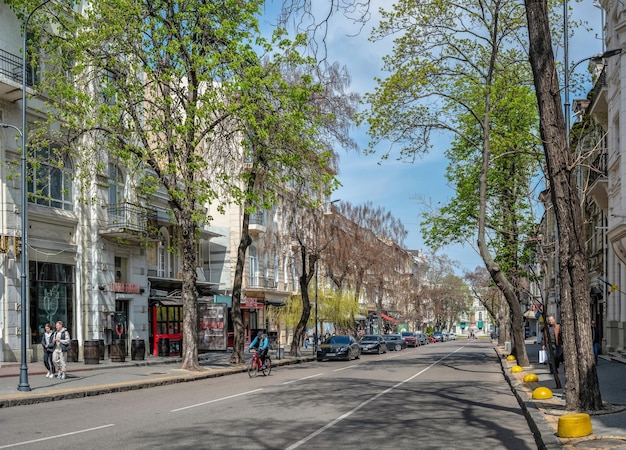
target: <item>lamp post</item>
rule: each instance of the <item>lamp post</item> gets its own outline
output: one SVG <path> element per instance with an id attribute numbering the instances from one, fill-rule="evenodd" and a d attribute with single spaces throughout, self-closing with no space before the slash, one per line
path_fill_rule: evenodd
<path id="1" fill-rule="evenodd" d="M 22 58 L 22 104 L 21 131 L 14 127 L 21 135 L 22 152 L 21 157 L 21 225 L 22 229 L 21 246 L 21 272 L 20 276 L 21 310 L 21 357 L 20 374 L 18 391 L 31 391 L 28 380 L 27 353 L 27 237 L 27 162 L 26 158 L 27 140 L 26 120 L 27 98 L 26 92 L 27 80 L 27 36 L 28 24 L 31 18 L 36 11 L 52 0 L 45 0 L 33 9 L 25 18 L 23 23 Z"/>
<path id="2" fill-rule="evenodd" d="M 318 331 L 318 279 L 319 257 L 318 239 L 319 231 L 319 222 L 316 227 L 315 236 L 315 240 L 316 252 L 318 253 L 318 257 L 315 263 L 315 329 L 314 336 L 315 334 L 314 351 L 316 355 L 318 348 L 318 344 L 320 337 Z M 329 206 L 340 201 L 340 198 L 335 200 L 326 202 L 321 206 L 329 205 Z M 323 214 L 326 214 L 325 210 Z"/>
<path id="3" fill-rule="evenodd" d="M 569 70 L 565 70 L 564 75 L 564 97 L 566 136 L 566 142 L 569 149 L 570 144 L 570 116 L 569 83 L 570 76 L 578 65 L 586 61 L 594 61 L 598 62 L 619 54 L 622 52 L 622 48 L 614 48 L 582 59 L 576 62 Z"/>

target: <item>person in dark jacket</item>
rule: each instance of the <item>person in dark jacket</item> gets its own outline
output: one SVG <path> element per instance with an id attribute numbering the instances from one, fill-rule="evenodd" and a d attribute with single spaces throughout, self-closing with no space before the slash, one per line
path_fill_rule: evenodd
<path id="1" fill-rule="evenodd" d="M 44 358 L 44 364 L 47 370 L 46 378 L 54 378 L 56 372 L 55 367 L 53 360 L 54 342 L 54 333 L 51 324 L 45 324 L 44 328 L 44 332 L 41 343 L 43 348 Z"/>
<path id="2" fill-rule="evenodd" d="M 600 340 L 599 331 L 596 325 L 596 324 L 595 320 L 592 320 L 591 323 L 592 338 L 593 348 L 595 363 L 598 364 L 599 352 L 599 344 Z"/>

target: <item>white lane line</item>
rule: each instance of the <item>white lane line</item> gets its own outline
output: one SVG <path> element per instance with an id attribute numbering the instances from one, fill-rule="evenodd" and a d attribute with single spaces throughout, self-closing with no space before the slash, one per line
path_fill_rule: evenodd
<path id="1" fill-rule="evenodd" d="M 304 380 L 317 377 L 323 375 L 323 373 L 320 373 L 297 379 L 281 383 L 284 385 L 287 385 L 293 383 Z"/>
<path id="2" fill-rule="evenodd" d="M 65 433 L 61 434 L 33 440 L 26 441 L 0 446 L 0 449 L 2 449 L 14 447 L 36 443 L 54 439 L 58 439 L 64 437 L 98 430 L 110 427 L 115 426 L 114 424 L 108 424 L 97 427 Z"/>
<path id="3" fill-rule="evenodd" d="M 299 447 L 338 423 L 347 418 L 371 402 L 412 380 L 449 357 L 453 354 L 461 350 L 460 348 L 436 361 L 419 372 L 391 387 L 384 390 L 358 405 L 356 407 L 335 419 L 309 435 L 286 448 L 286 450 L 292 450 Z"/>
<path id="4" fill-rule="evenodd" d="M 171 412 L 177 412 L 189 409 L 214 403 L 246 395 L 258 392 L 264 390 L 261 388 L 241 393 L 208 401 L 206 402 L 200 403 L 179 408 L 171 410 Z"/>
<path id="5" fill-rule="evenodd" d="M 358 364 L 354 364 L 352 365 L 336 369 L 333 370 L 333 372 L 337 372 L 352 368 L 357 367 L 360 365 Z"/>

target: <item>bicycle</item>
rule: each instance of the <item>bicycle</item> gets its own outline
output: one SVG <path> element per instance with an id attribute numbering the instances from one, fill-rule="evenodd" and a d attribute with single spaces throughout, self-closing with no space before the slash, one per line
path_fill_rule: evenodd
<path id="1" fill-rule="evenodd" d="M 250 378 L 254 378 L 258 375 L 259 371 L 263 373 L 264 376 L 269 376 L 271 372 L 271 359 L 268 354 L 265 359 L 265 366 L 263 366 L 256 350 L 253 350 L 254 352 L 252 360 L 248 368 L 248 374 Z"/>

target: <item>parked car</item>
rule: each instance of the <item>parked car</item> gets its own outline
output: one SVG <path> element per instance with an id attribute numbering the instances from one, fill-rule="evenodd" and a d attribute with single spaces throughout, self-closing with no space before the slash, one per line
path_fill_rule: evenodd
<path id="1" fill-rule="evenodd" d="M 445 342 L 451 339 L 449 339 L 449 334 L 445 332 L 442 333 L 443 341 Z"/>
<path id="2" fill-rule="evenodd" d="M 429 341 L 429 343 L 436 343 L 437 341 L 437 339 L 432 335 L 428 337 Z"/>
<path id="3" fill-rule="evenodd" d="M 457 335 L 454 333 L 449 333 L 449 340 L 457 340 Z"/>
<path id="4" fill-rule="evenodd" d="M 416 336 L 419 343 L 419 345 L 424 345 L 429 343 L 429 339 L 427 335 L 424 333 L 416 333 Z"/>
<path id="5" fill-rule="evenodd" d="M 406 342 L 407 347 L 417 347 L 419 344 L 416 337 L 414 333 L 409 331 L 405 331 L 401 332 L 402 339 Z"/>
<path id="6" fill-rule="evenodd" d="M 434 337 L 436 342 L 443 342 L 443 333 L 440 331 L 435 331 L 432 336 Z"/>
<path id="7" fill-rule="evenodd" d="M 385 341 L 381 335 L 366 335 L 361 338 L 359 342 L 361 353 L 375 353 L 379 354 L 387 352 L 387 346 Z"/>
<path id="8" fill-rule="evenodd" d="M 387 348 L 390 351 L 399 351 L 405 349 L 407 346 L 407 344 L 400 334 L 387 334 L 382 336 L 386 342 Z"/>
<path id="9" fill-rule="evenodd" d="M 321 361 L 325 359 L 340 359 L 344 360 L 359 359 L 361 352 L 359 344 L 352 336 L 346 335 L 336 335 L 330 337 L 321 343 L 318 348 L 316 357 L 317 361 Z"/>

